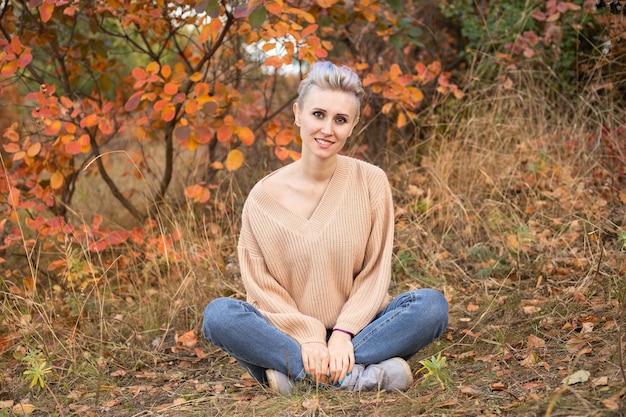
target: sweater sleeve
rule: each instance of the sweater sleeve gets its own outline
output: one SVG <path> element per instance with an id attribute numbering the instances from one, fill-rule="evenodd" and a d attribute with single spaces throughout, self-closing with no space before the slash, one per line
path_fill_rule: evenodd
<path id="1" fill-rule="evenodd" d="M 247 293 L 248 302 L 263 312 L 264 316 L 275 326 L 302 344 L 310 342 L 320 342 L 325 343 L 326 337 L 326 328 L 319 320 L 301 313 L 292 297 L 288 292 L 269 272 L 267 265 L 252 229 L 249 211 L 245 207 L 242 216 L 242 227 L 238 247 L 238 253 L 242 279 Z"/>
<path id="2" fill-rule="evenodd" d="M 372 224 L 369 238 L 367 245 L 362 269 L 355 278 L 351 293 L 338 318 L 335 327 L 357 334 L 372 321 L 374 317 L 386 304 L 389 300 L 388 290 L 391 278 L 391 260 L 393 248 L 394 227 L 393 202 L 390 186 L 383 171 L 378 171 L 380 175 L 371 183 L 376 185 L 370 189 L 371 199 Z"/>

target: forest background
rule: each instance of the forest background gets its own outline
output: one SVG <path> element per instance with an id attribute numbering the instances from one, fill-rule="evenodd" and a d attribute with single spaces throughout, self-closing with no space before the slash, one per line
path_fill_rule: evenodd
<path id="1" fill-rule="evenodd" d="M 626 38 L 624 5 L 621 1 L 493 0 L 219 0 L 197 1 L 179 0 L 1 0 L 0 15 L 0 415 L 93 415 L 132 416 L 199 415 L 320 416 L 511 415 L 580 416 L 625 415 L 624 333 L 626 329 L 626 138 L 625 91 Z M 299 143 L 291 111 L 297 85 L 311 63 L 322 58 L 350 66 L 362 77 L 366 90 L 361 123 L 344 152 L 384 167 L 393 186 L 396 216 L 392 293 L 425 286 L 442 290 L 450 302 L 450 328 L 442 338 L 411 360 L 417 382 L 408 392 L 347 394 L 303 385 L 292 398 L 276 396 L 254 382 L 235 362 L 200 337 L 202 308 L 216 296 L 244 297 L 235 255 L 241 208 L 250 187 L 266 173 L 299 157 Z"/>

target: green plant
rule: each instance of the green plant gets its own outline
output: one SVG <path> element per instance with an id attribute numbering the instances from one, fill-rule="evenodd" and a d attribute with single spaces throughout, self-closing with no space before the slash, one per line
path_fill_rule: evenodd
<path id="1" fill-rule="evenodd" d="M 619 231 L 617 237 L 619 246 L 621 251 L 626 251 L 626 231 Z"/>
<path id="2" fill-rule="evenodd" d="M 446 357 L 441 355 L 440 351 L 436 356 L 434 355 L 429 359 L 425 359 L 418 362 L 423 366 L 420 371 L 424 370 L 427 371 L 424 378 L 434 377 L 438 381 L 442 388 L 442 389 L 446 389 L 448 385 L 452 382 L 452 378 L 446 361 Z"/>
<path id="3" fill-rule="evenodd" d="M 45 388 L 45 379 L 47 374 L 51 372 L 51 368 L 49 366 L 47 361 L 43 356 L 42 352 L 38 350 L 29 350 L 27 354 L 21 359 L 26 365 L 28 369 L 22 373 L 30 380 L 29 388 L 32 388 L 37 385 L 41 388 Z"/>

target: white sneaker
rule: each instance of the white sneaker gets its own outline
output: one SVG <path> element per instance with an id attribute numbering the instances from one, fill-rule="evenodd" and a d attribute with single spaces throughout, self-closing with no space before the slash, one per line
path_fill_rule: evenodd
<path id="1" fill-rule="evenodd" d="M 266 376 L 267 382 L 271 390 L 275 392 L 285 396 L 289 396 L 293 394 L 295 390 L 295 386 L 292 380 L 286 375 L 278 371 L 271 369 L 266 369 Z"/>
<path id="2" fill-rule="evenodd" d="M 388 392 L 399 390 L 400 391 L 405 391 L 412 385 L 414 380 L 410 367 L 406 361 L 399 357 L 395 357 L 376 364 L 373 364 L 366 367 L 358 364 L 354 365 L 351 375 L 345 379 L 339 388 L 340 390 L 357 391 L 371 391 L 384 390 Z"/>

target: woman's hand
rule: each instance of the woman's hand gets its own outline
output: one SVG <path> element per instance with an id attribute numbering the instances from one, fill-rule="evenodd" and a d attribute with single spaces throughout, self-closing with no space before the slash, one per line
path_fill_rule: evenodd
<path id="1" fill-rule="evenodd" d="M 347 374 L 352 371 L 355 362 L 353 345 L 351 341 L 351 336 L 342 332 L 335 331 L 332 334 L 328 342 L 329 359 L 330 381 L 333 383 L 341 383 L 345 379 Z"/>
<path id="2" fill-rule="evenodd" d="M 325 343 L 319 342 L 310 342 L 301 345 L 301 351 L 304 368 L 308 376 L 318 383 L 328 383 L 329 363 L 329 350 Z"/>

